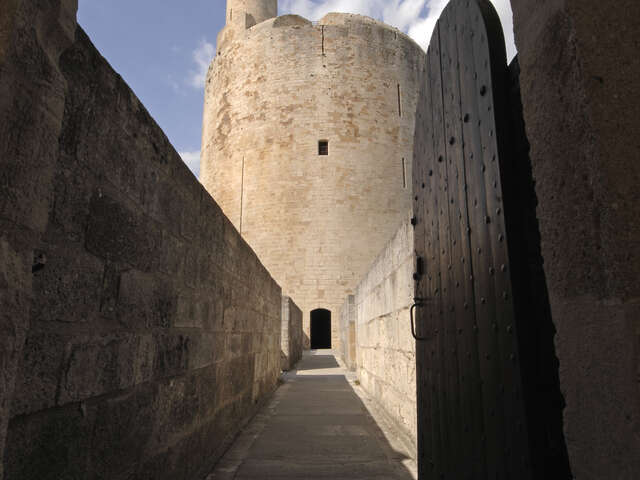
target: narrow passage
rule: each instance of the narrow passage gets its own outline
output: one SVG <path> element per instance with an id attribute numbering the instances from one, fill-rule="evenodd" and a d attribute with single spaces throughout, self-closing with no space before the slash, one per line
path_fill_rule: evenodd
<path id="1" fill-rule="evenodd" d="M 277 391 L 271 401 L 244 430 L 207 480 L 233 480 L 323 479 L 412 480 L 414 477 L 403 463 L 409 457 L 393 449 L 347 378 L 347 371 L 339 366 L 330 350 L 319 350 L 306 353 L 295 370 L 284 375 L 284 384 Z"/>

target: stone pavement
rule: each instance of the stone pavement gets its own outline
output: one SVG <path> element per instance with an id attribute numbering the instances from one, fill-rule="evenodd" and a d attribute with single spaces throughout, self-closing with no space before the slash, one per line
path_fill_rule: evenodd
<path id="1" fill-rule="evenodd" d="M 251 421 L 206 480 L 260 480 L 323 479 L 412 480 L 416 478 L 415 464 L 399 441 L 394 437 L 393 428 L 376 414 L 375 407 L 369 402 L 352 375 L 339 365 L 330 350 L 306 352 L 296 370 L 283 375 L 284 384 L 277 390 L 269 404 Z M 368 411 L 375 413 L 378 424 Z"/>

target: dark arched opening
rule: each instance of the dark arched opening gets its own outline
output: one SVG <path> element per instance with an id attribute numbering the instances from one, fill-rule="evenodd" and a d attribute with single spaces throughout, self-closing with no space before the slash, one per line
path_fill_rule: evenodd
<path id="1" fill-rule="evenodd" d="M 324 309 L 316 309 L 311 312 L 311 349 L 331 349 L 331 311 Z"/>

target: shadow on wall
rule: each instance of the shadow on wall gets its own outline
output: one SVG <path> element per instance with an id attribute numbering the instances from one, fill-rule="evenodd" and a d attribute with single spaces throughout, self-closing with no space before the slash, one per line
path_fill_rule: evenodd
<path id="1" fill-rule="evenodd" d="M 553 474 L 558 478 L 572 478 L 563 428 L 563 413 L 565 401 L 560 388 L 559 363 L 555 348 L 556 330 L 552 316 L 541 248 L 541 239 L 536 210 L 538 199 L 535 191 L 529 145 L 524 125 L 520 87 L 520 68 L 517 55 L 509 67 L 510 134 L 512 138 L 513 154 L 518 161 L 512 163 L 511 185 L 519 185 L 508 195 L 517 206 L 519 225 L 512 227 L 508 237 L 517 244 L 512 246 L 514 257 L 520 258 L 521 265 L 514 272 L 512 282 L 520 297 L 516 305 L 517 332 L 528 421 L 532 426 L 529 430 L 534 452 L 538 457 L 538 475 L 547 477 Z"/>

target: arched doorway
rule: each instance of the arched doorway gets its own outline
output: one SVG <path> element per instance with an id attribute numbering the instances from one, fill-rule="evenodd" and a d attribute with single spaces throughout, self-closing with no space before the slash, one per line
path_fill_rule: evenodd
<path id="1" fill-rule="evenodd" d="M 311 349 L 331 349 L 331 311 L 324 309 L 316 309 L 311 312 Z"/>

